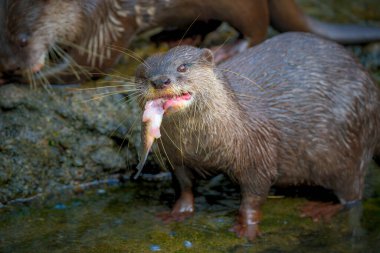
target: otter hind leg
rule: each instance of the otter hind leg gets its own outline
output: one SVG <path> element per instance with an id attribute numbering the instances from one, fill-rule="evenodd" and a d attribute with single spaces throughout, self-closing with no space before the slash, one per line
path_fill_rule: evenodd
<path id="1" fill-rule="evenodd" d="M 360 206 L 364 188 L 364 180 L 365 172 L 370 160 L 366 152 L 363 152 L 363 156 L 357 156 L 361 159 L 344 159 L 342 163 L 334 166 L 333 172 L 329 177 L 324 179 L 325 183 L 323 186 L 334 191 L 335 194 L 338 198 L 340 203 L 327 202 L 309 202 L 301 208 L 301 217 L 309 217 L 316 221 L 322 220 L 327 222 L 331 220 L 331 218 L 340 212 L 348 209 L 351 215 L 351 209 L 355 209 L 352 214 L 358 214 L 356 206 Z M 351 217 L 351 221 L 355 219 L 360 220 L 360 217 L 356 218 Z M 359 222 L 353 222 L 357 224 Z"/>

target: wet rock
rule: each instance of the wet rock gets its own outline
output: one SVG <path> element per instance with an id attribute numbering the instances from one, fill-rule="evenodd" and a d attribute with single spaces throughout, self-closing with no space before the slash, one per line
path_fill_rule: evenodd
<path id="1" fill-rule="evenodd" d="M 19 198 L 27 198 L 37 194 L 56 190 L 63 186 L 77 184 L 103 178 L 132 169 L 137 162 L 136 147 L 140 144 L 138 124 L 132 125 L 139 118 L 139 109 L 132 103 L 126 103 L 122 94 L 118 94 L 110 96 L 99 96 L 98 100 L 92 100 L 96 94 L 115 91 L 115 89 L 87 90 L 83 91 L 65 88 L 51 88 L 49 92 L 43 89 L 33 89 L 24 85 L 5 85 L 0 87 L 0 204 Z"/>
<path id="2" fill-rule="evenodd" d="M 183 242 L 184 247 L 187 248 L 192 248 L 192 246 L 193 246 L 191 242 L 186 240 L 186 241 Z"/>
<path id="3" fill-rule="evenodd" d="M 67 206 L 66 205 L 61 203 L 57 203 L 54 207 L 54 209 L 59 210 L 63 210 L 67 208 Z"/>
<path id="4" fill-rule="evenodd" d="M 161 249 L 159 245 L 154 245 L 156 244 L 150 246 L 150 250 L 154 252 L 160 251 Z"/>
<path id="5" fill-rule="evenodd" d="M 106 193 L 106 190 L 104 189 L 98 189 L 97 192 L 97 194 L 102 195 Z"/>

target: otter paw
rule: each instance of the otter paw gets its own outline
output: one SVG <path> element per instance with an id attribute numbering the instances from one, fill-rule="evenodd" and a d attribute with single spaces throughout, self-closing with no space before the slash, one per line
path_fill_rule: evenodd
<path id="1" fill-rule="evenodd" d="M 329 202 L 325 203 L 326 202 L 316 202 L 311 201 L 301 208 L 301 217 L 309 217 L 313 219 L 313 221 L 317 222 L 321 220 L 328 222 L 332 219 L 331 218 L 343 209 L 343 205 L 341 204 L 337 204 Z"/>
<path id="2" fill-rule="evenodd" d="M 249 241 L 253 241 L 256 237 L 260 237 L 261 236 L 261 232 L 259 230 L 258 224 L 252 224 L 246 225 L 248 224 L 242 224 L 238 222 L 229 230 L 232 232 L 233 232 L 240 238 L 244 237 L 248 239 Z"/>

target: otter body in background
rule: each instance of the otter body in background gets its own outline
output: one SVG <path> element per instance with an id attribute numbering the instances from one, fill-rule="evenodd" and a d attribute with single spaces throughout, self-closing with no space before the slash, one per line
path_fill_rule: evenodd
<path id="1" fill-rule="evenodd" d="M 196 19 L 203 21 L 214 20 L 226 21 L 251 40 L 252 44 L 257 44 L 265 39 L 269 23 L 281 31 L 299 31 L 312 32 L 343 43 L 356 43 L 380 40 L 380 28 L 373 28 L 358 26 L 337 26 L 320 22 L 306 16 L 299 10 L 294 1 L 286 0 L 242 0 L 232 1 L 228 0 L 216 1 L 162 0 L 54 0 L 48 1 L 40 0 L 26 1 L 16 0 L 12 1 L 0 0 L 0 72 L 4 76 L 0 79 L 11 79 L 18 74 L 41 80 L 48 78 L 55 82 L 78 81 L 84 78 L 88 78 L 78 66 L 82 66 L 87 70 L 94 72 L 104 72 L 111 68 L 121 55 L 120 48 L 125 48 L 135 34 L 156 27 L 188 26 Z M 49 57 L 50 64 L 45 63 Z M 32 75 L 39 71 L 38 75 Z"/>
<path id="2" fill-rule="evenodd" d="M 308 184 L 319 185 L 334 191 L 342 205 L 349 205 L 362 199 L 366 170 L 373 155 L 380 140 L 380 92 L 368 74 L 343 47 L 310 34 L 298 33 L 287 33 L 273 38 L 215 67 L 212 54 L 209 50 L 183 46 L 171 49 L 168 53 L 150 57 L 138 69 L 136 75 L 137 87 L 149 103 L 161 102 L 165 111 L 161 124 L 162 141 L 158 142 L 163 154 L 167 154 L 182 193 L 167 218 L 171 219 L 190 215 L 194 210 L 192 188 L 195 175 L 204 176 L 222 172 L 227 174 L 241 186 L 242 199 L 238 219 L 234 229 L 237 234 L 252 239 L 257 235 L 260 218 L 260 209 L 272 185 L 287 185 Z"/>

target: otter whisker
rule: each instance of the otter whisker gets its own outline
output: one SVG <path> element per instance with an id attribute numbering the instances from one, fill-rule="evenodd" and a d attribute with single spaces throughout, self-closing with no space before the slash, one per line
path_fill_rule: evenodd
<path id="1" fill-rule="evenodd" d="M 262 90 L 265 90 L 262 87 L 253 80 L 237 72 L 233 71 L 229 69 L 219 68 L 220 67 L 215 67 L 215 68 L 224 72 L 226 72 L 231 73 L 248 81 L 256 86 Z"/>
<path id="2" fill-rule="evenodd" d="M 128 94 L 132 94 L 132 96 L 135 92 L 136 93 L 140 91 L 136 89 L 121 89 L 123 90 L 118 90 L 103 92 L 95 94 L 97 96 L 103 96 L 119 94 L 127 93 Z"/>
<path id="3" fill-rule="evenodd" d="M 125 100 L 125 103 L 128 103 L 134 101 L 138 101 L 135 99 L 141 98 L 142 94 L 139 92 L 136 92 L 132 93 L 132 94 L 127 97 L 129 98 L 124 97 L 124 98 L 120 100 Z"/>
<path id="4" fill-rule="evenodd" d="M 57 99 L 52 89 L 51 90 L 51 86 L 47 78 L 43 75 L 42 74 L 39 80 L 41 81 L 42 86 L 47 93 L 52 97 L 56 99 Z"/>
<path id="5" fill-rule="evenodd" d="M 132 101 L 139 97 L 141 97 L 144 95 L 140 92 L 142 91 L 137 91 L 135 92 L 134 92 L 129 95 L 129 99 L 128 100 Z"/>
<path id="6" fill-rule="evenodd" d="M 69 67 L 73 70 L 75 75 L 78 80 L 80 80 L 80 78 L 78 74 L 75 69 L 76 67 L 80 72 L 80 73 L 84 75 L 86 78 L 90 78 L 91 76 L 89 72 L 84 67 L 77 64 L 75 60 L 61 48 L 57 45 L 58 46 L 54 47 L 55 51 L 59 54 L 60 54 L 63 59 L 67 59 L 70 64 L 69 63 Z"/>
<path id="7" fill-rule="evenodd" d="M 131 126 L 128 130 L 128 131 L 123 139 L 122 143 L 120 144 L 118 152 L 120 153 L 122 148 L 124 144 L 127 140 L 128 136 L 131 136 L 131 133 L 136 126 L 137 120 L 142 117 L 140 116 L 141 117 L 136 117 L 136 118 L 133 122 Z M 129 119 L 127 118 L 121 122 L 120 123 L 116 129 L 109 135 L 112 136 L 113 136 L 117 130 L 118 129 Z M 126 98 L 124 97 L 117 102 L 120 102 Z M 128 142 L 127 147 L 129 150 L 129 146 L 130 142 Z M 136 96 L 132 99 L 138 98 L 140 96 Z M 126 99 L 125 103 L 128 103 L 128 100 Z M 127 161 L 129 161 L 129 160 L 127 156 Z M 127 155 L 128 156 L 128 152 Z M 141 100 L 141 97 L 140 98 Z"/>
<path id="8" fill-rule="evenodd" d="M 128 103 L 128 102 L 133 100 L 134 99 L 130 96 L 128 96 L 128 98 L 125 96 L 121 96 L 121 98 L 116 101 L 116 103 L 120 103 L 125 100 L 126 101 L 122 103 Z M 133 92 L 132 95 L 137 93 L 135 92 Z M 121 93 L 119 94 L 123 94 L 125 93 Z"/>
<path id="9" fill-rule="evenodd" d="M 180 46 L 184 38 L 187 34 L 191 28 L 198 19 L 200 16 L 200 14 L 198 14 L 198 15 L 189 26 L 182 36 L 179 42 L 178 43 L 177 47 Z"/>
<path id="10" fill-rule="evenodd" d="M 111 95 L 122 94 L 126 93 L 130 95 L 138 94 L 139 92 L 139 91 L 135 89 L 132 89 L 128 90 L 125 89 L 121 90 L 113 91 L 101 93 L 96 94 L 96 96 L 100 96 L 105 97 Z"/>
<path id="11" fill-rule="evenodd" d="M 161 146 L 166 157 L 173 171 L 175 170 L 175 167 L 171 161 L 165 149 L 163 142 L 161 138 L 159 138 L 158 141 Z"/>
<path id="12" fill-rule="evenodd" d="M 111 92 L 102 94 L 98 94 L 94 95 L 91 99 L 80 101 L 83 103 L 87 103 L 93 101 L 94 101 L 110 96 L 120 94 L 125 92 L 123 91 L 118 91 L 116 92 Z"/>
<path id="13" fill-rule="evenodd" d="M 77 72 L 70 62 L 70 57 L 57 45 L 52 48 L 52 52 L 53 52 L 59 57 L 67 64 L 60 65 L 63 66 L 61 67 L 65 69 L 69 66 L 72 71 L 72 72 L 77 79 L 78 80 L 80 80 L 79 74 Z M 61 69 L 57 68 L 56 70 L 62 71 Z"/>
<path id="14" fill-rule="evenodd" d="M 258 98 L 255 96 L 250 95 L 241 93 L 233 92 L 226 91 L 226 93 L 234 96 L 249 98 L 256 99 Z"/>
<path id="15" fill-rule="evenodd" d="M 118 71 L 115 70 L 113 71 L 114 75 L 117 74 L 121 77 L 121 79 L 125 80 L 134 81 L 135 79 L 135 77 L 133 76 L 125 75 L 122 73 Z"/>
<path id="16" fill-rule="evenodd" d="M 95 87 L 83 88 L 69 88 L 69 90 L 75 91 L 79 91 L 96 90 L 104 89 L 115 88 L 132 87 L 134 87 L 134 85 L 110 85 L 108 86 Z M 132 90 L 138 90 L 136 89 L 129 89 Z"/>
<path id="17" fill-rule="evenodd" d="M 129 77 L 126 76 L 122 76 L 114 74 L 106 74 L 98 72 L 93 72 L 90 74 L 99 74 L 104 75 L 108 77 L 119 79 L 123 80 L 124 79 L 128 80 Z M 131 78 L 130 80 L 132 80 Z"/>
<path id="18" fill-rule="evenodd" d="M 198 107 L 198 103 L 194 103 L 194 108 L 192 117 L 193 121 L 192 119 L 193 126 L 192 127 L 193 129 L 197 129 L 197 121 L 195 120 L 197 113 L 198 109 L 197 111 Z M 198 134 L 197 144 L 198 142 L 197 147 L 195 152 L 196 154 L 198 153 L 198 149 L 199 145 L 200 134 Z"/>
<path id="19" fill-rule="evenodd" d="M 28 80 L 32 89 L 35 89 L 35 80 L 34 80 L 32 72 L 29 70 L 28 71 L 27 69 L 26 74 L 28 78 Z"/>
<path id="20" fill-rule="evenodd" d="M 32 89 L 36 89 L 37 87 L 36 81 L 32 72 L 28 70 L 30 74 L 32 83 L 31 84 Z"/>
<path id="21" fill-rule="evenodd" d="M 126 139 L 128 135 L 130 136 L 132 132 L 132 131 L 136 126 L 137 122 L 139 122 L 138 120 L 142 118 L 142 111 L 139 116 L 140 117 L 136 117 L 136 118 L 132 124 L 125 137 L 122 143 L 123 144 L 119 147 L 121 148 L 121 146 L 122 146 Z M 127 147 L 128 150 L 129 148 L 130 142 L 128 142 Z M 138 152 L 139 157 L 140 156 L 140 152 Z M 139 101 L 141 101 L 142 98 L 141 97 Z M 142 143 L 141 145 L 143 145 Z M 128 158 L 127 160 L 129 160 Z"/>
<path id="22" fill-rule="evenodd" d="M 131 132 L 134 128 L 137 122 L 138 118 L 136 118 L 133 122 L 131 126 L 128 130 L 120 146 L 118 151 L 121 152 L 121 149 L 128 137 L 131 133 Z M 125 118 L 125 120 L 121 122 L 118 126 L 109 136 L 113 136 L 116 132 L 118 128 L 119 129 L 129 118 Z"/>
<path id="23" fill-rule="evenodd" d="M 138 62 L 142 64 L 148 68 L 150 68 L 150 66 L 146 63 L 145 63 L 143 58 L 141 57 L 135 52 L 127 48 L 119 47 L 114 45 L 112 46 L 107 46 L 112 50 L 114 50 L 128 56 L 132 58 Z"/>
<path id="24" fill-rule="evenodd" d="M 161 153 L 160 148 L 156 145 L 157 148 L 155 148 L 153 147 L 152 149 L 157 160 L 158 160 L 159 164 L 162 168 L 165 168 L 165 164 L 164 159 Z"/>
<path id="25" fill-rule="evenodd" d="M 129 84 L 128 83 L 124 84 L 118 85 L 113 85 L 103 86 L 95 87 L 77 88 L 73 88 L 70 90 L 77 91 L 95 90 L 107 89 L 112 88 L 112 89 L 116 89 L 120 90 L 122 88 L 126 88 L 128 90 L 137 90 L 139 89 L 135 87 L 137 86 L 133 84 Z M 109 83 L 106 81 L 104 82 L 100 82 L 103 83 Z M 125 83 L 123 80 L 122 83 Z"/>
<path id="26" fill-rule="evenodd" d="M 86 68 L 79 65 L 72 59 L 70 55 L 63 51 L 59 46 L 56 46 L 51 49 L 51 57 L 57 60 L 59 59 L 63 59 L 63 62 L 53 67 L 48 69 L 41 72 L 40 75 L 44 75 L 45 77 L 52 76 L 57 79 L 61 82 L 63 82 L 62 79 L 56 74 L 63 74 L 67 73 L 72 74 L 78 79 L 76 80 L 80 80 L 80 76 L 77 70 L 84 76 L 89 78 L 91 76 L 90 75 L 86 69 Z M 68 67 L 70 70 L 72 71 L 68 71 Z"/>
<path id="27" fill-rule="evenodd" d="M 150 67 L 144 62 L 135 56 L 131 54 L 129 54 L 125 51 L 115 48 L 110 48 L 113 50 L 121 53 L 125 55 L 127 55 L 132 58 L 144 65 L 148 68 Z"/>
<path id="28" fill-rule="evenodd" d="M 118 152 L 120 153 L 123 146 L 126 141 L 127 141 L 129 135 L 130 137 L 133 130 L 133 128 L 134 130 L 138 121 L 138 118 L 136 118 L 132 124 L 128 131 L 124 137 L 122 143 L 120 144 Z M 130 147 L 130 141 L 128 141 L 127 146 L 128 151 Z M 127 162 L 128 163 L 130 159 L 128 159 L 128 152 L 127 154 L 127 158 L 126 156 Z"/>
<path id="29" fill-rule="evenodd" d="M 166 131 L 164 127 L 163 126 L 161 127 L 162 129 L 168 137 L 171 142 L 175 147 L 175 148 L 181 152 L 182 154 L 182 151 L 174 141 L 173 139 L 169 137 L 169 135 Z"/>
<path id="30" fill-rule="evenodd" d="M 137 83 L 133 81 L 127 80 L 100 80 L 96 82 L 100 84 L 107 83 L 124 83 L 119 86 L 136 86 Z M 106 86 L 100 86 L 103 87 L 108 87 Z"/>
<path id="31" fill-rule="evenodd" d="M 87 47 L 84 47 L 80 45 L 64 40 L 60 40 L 60 44 L 73 48 L 81 52 L 87 53 L 88 54 L 93 58 L 100 58 L 101 56 L 101 55 L 97 53 L 92 50 L 91 50 L 87 48 L 92 48 L 92 44 Z"/>
<path id="32" fill-rule="evenodd" d="M 183 167 L 184 165 L 184 155 L 182 143 L 183 143 L 182 131 L 180 131 L 179 142 L 180 147 L 181 163 Z M 179 123 L 177 126 L 178 127 L 180 127 Z"/>
<path id="33" fill-rule="evenodd" d="M 232 35 L 231 35 L 227 37 L 222 44 L 218 46 L 215 50 L 212 50 L 215 55 L 227 42 L 229 40 L 232 38 Z"/>
<path id="34" fill-rule="evenodd" d="M 93 59 L 98 58 L 102 58 L 103 56 L 103 54 L 96 54 L 96 53 L 81 46 L 67 41 L 60 41 L 61 44 L 75 49 L 79 51 L 80 52 L 84 52 L 89 54 L 89 57 Z M 85 77 L 89 79 L 90 78 L 92 73 L 90 73 L 87 69 L 80 65 L 76 63 L 76 61 L 65 52 L 61 49 L 59 49 L 63 51 L 62 53 L 64 54 L 65 58 L 68 58 L 73 65 L 80 70 L 80 71 Z M 92 69 L 95 68 L 94 65 L 90 65 L 94 67 L 88 67 L 88 69 Z M 100 73 L 96 73 L 98 74 L 105 75 L 105 73 L 101 72 Z"/>
<path id="35" fill-rule="evenodd" d="M 32 82 L 30 73 L 29 73 L 27 70 L 25 74 L 28 82 L 30 84 L 30 86 Z"/>

